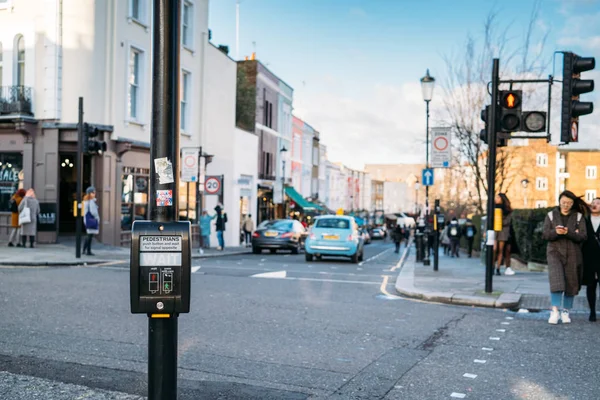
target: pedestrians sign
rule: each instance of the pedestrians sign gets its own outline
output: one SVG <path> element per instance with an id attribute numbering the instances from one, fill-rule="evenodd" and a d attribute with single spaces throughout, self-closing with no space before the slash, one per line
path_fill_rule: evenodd
<path id="1" fill-rule="evenodd" d="M 199 152 L 199 148 L 183 148 L 181 151 L 182 154 L 181 159 L 181 182 L 196 182 L 198 179 L 199 166 L 198 164 Z"/>
<path id="2" fill-rule="evenodd" d="M 422 174 L 422 184 L 425 186 L 432 186 L 434 183 L 434 170 L 431 168 L 427 169 L 423 169 Z"/>
<path id="3" fill-rule="evenodd" d="M 450 128 L 440 127 L 431 128 L 432 136 L 432 141 L 431 166 L 434 168 L 446 168 L 450 166 L 451 160 L 451 150 L 450 141 L 451 139 Z"/>
<path id="4" fill-rule="evenodd" d="M 205 194 L 208 195 L 220 195 L 221 193 L 221 178 L 218 176 L 208 176 L 206 177 L 205 186 Z"/>

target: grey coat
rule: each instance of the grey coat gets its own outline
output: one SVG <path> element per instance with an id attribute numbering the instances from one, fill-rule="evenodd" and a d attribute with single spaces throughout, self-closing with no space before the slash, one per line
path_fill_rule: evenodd
<path id="1" fill-rule="evenodd" d="M 560 212 L 557 208 L 551 211 L 552 219 L 548 215 L 545 219 L 543 233 L 543 239 L 548 240 L 547 255 L 550 289 L 551 292 L 557 292 L 564 291 L 566 295 L 574 296 L 578 294 L 581 286 L 583 267 L 583 258 L 581 244 L 587 239 L 587 234 L 585 218 L 579 213 L 573 212 L 566 218 L 568 231 L 567 235 L 557 235 L 555 226 L 562 225 Z"/>
<path id="2" fill-rule="evenodd" d="M 21 235 L 26 236 L 36 236 L 37 230 L 37 217 L 40 212 L 40 208 L 39 203 L 37 199 L 32 197 L 25 197 L 21 202 L 18 209 L 20 213 L 25 207 L 30 207 L 31 222 L 27 224 L 22 224 L 22 230 Z"/>

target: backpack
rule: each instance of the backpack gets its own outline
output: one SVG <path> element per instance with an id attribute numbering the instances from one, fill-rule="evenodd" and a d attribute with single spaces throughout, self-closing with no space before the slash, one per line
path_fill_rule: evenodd
<path id="1" fill-rule="evenodd" d="M 456 226 L 451 226 L 450 229 L 450 236 L 454 238 L 458 236 L 458 227 Z"/>
<path id="2" fill-rule="evenodd" d="M 17 203 L 15 199 L 11 199 L 10 202 L 10 211 L 13 213 L 18 213 L 18 207 Z"/>

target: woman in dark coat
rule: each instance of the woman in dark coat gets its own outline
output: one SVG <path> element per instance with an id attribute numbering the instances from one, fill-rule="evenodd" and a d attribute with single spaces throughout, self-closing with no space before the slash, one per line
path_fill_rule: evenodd
<path id="1" fill-rule="evenodd" d="M 587 239 L 584 244 L 583 249 L 583 255 L 584 263 L 582 284 L 587 286 L 586 294 L 590 310 L 589 321 L 596 321 L 596 287 L 599 283 L 600 271 L 600 198 L 595 198 L 591 204 L 591 213 L 590 217 L 586 219 Z"/>
<path id="2" fill-rule="evenodd" d="M 511 267 L 511 244 L 514 240 L 514 232 L 512 228 L 512 212 L 513 212 L 510 201 L 504 193 L 501 193 L 495 196 L 495 204 L 502 209 L 502 230 L 496 233 L 496 242 L 494 248 L 496 255 L 497 262 L 496 271 L 496 275 L 501 275 L 500 271 L 500 267 L 504 264 L 506 268 L 505 270 L 505 274 L 510 276 L 515 274 Z"/>
<path id="3" fill-rule="evenodd" d="M 588 208 L 585 202 L 569 191 L 564 191 L 559 197 L 559 207 L 549 212 L 544 222 L 543 239 L 548 241 L 547 252 L 548 271 L 551 295 L 552 310 L 548 323 L 557 324 L 560 318 L 563 324 L 571 322 L 569 312 L 573 305 L 574 298 L 580 290 L 583 267 L 583 257 L 581 249 L 581 245 L 587 238 L 586 222 L 584 216 L 587 212 Z M 562 310 L 559 315 L 559 309 L 562 305 Z"/>

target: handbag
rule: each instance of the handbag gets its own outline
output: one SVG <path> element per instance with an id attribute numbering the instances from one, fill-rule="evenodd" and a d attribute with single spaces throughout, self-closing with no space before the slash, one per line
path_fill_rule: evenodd
<path id="1" fill-rule="evenodd" d="M 86 229 L 93 230 L 98 230 L 98 220 L 88 211 L 85 216 L 85 225 Z"/>
<path id="2" fill-rule="evenodd" d="M 25 206 L 24 207 L 19 214 L 19 218 L 18 222 L 20 226 L 21 225 L 31 223 L 31 211 L 29 207 Z"/>

